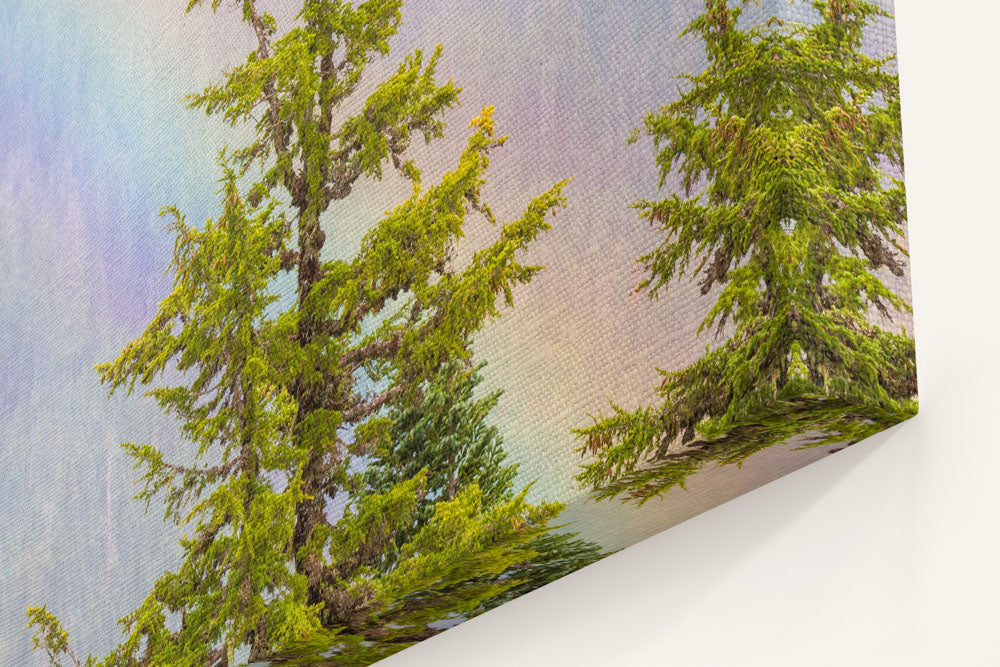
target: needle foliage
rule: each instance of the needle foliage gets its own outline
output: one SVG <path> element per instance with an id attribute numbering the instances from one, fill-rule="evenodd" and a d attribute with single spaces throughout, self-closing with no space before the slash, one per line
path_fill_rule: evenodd
<path id="1" fill-rule="evenodd" d="M 863 29 L 884 11 L 865 0 L 816 0 L 809 3 L 819 19 L 807 26 L 775 18 L 755 27 L 741 28 L 742 1 L 705 0 L 705 10 L 684 31 L 702 40 L 709 66 L 700 74 L 685 76 L 679 99 L 646 116 L 643 132 L 654 143 L 660 188 L 672 180 L 679 188 L 661 200 L 636 202 L 640 216 L 659 231 L 662 241 L 639 259 L 646 276 L 637 289 L 654 298 L 678 279 L 698 279 L 702 294 L 716 297 L 701 326 L 724 340 L 689 367 L 662 372 L 658 403 L 632 411 L 618 406 L 577 432 L 583 442 L 581 451 L 592 456 L 577 479 L 601 498 L 620 496 L 640 503 L 678 486 L 709 463 L 738 464 L 760 450 L 809 432 L 812 445 L 860 440 L 917 412 L 914 348 L 910 335 L 876 326 L 874 314 L 885 320 L 910 307 L 882 281 L 888 275 L 903 276 L 905 250 L 899 245 L 906 214 L 898 80 L 890 58 L 873 58 L 862 53 Z"/>
<path id="2" fill-rule="evenodd" d="M 440 181 L 427 185 L 406 151 L 415 138 L 431 142 L 445 133 L 444 112 L 457 104 L 459 89 L 436 75 L 441 51 L 411 53 L 362 99 L 359 87 L 370 62 L 387 56 L 401 20 L 401 0 L 304 0 L 297 19 L 283 34 L 255 0 L 239 0 L 235 5 L 256 46 L 243 62 L 189 101 L 191 106 L 253 130 L 251 142 L 222 152 L 219 214 L 202 225 L 191 224 L 179 209 L 163 210 L 175 238 L 171 267 L 172 289 L 143 333 L 97 371 L 113 392 L 141 388 L 179 421 L 188 459 L 169 462 L 157 445 L 125 444 L 144 485 L 138 497 L 184 529 L 181 564 L 161 576 L 138 607 L 122 619 L 123 639 L 104 659 L 77 660 L 57 619 L 43 607 L 28 611 L 36 645 L 56 664 L 229 666 L 240 655 L 264 661 L 294 642 L 335 640 L 334 664 L 366 664 L 490 607 L 513 589 L 527 590 L 597 557 L 596 546 L 549 534 L 561 504 L 528 502 L 526 489 L 516 492 L 496 431 L 484 422 L 497 397 L 472 398 L 471 339 L 542 268 L 521 263 L 523 250 L 549 228 L 548 213 L 564 205 L 562 181 L 540 192 L 513 221 L 499 222 L 481 196 L 492 155 L 504 145 L 488 107 L 470 122 L 467 146 Z M 357 253 L 346 259 L 329 259 L 325 229 L 347 222 L 326 214 L 332 203 L 346 200 L 360 179 L 380 179 L 390 169 L 412 182 L 412 194 L 368 226 Z M 455 252 L 468 224 L 493 225 L 496 239 L 460 263 Z M 222 0 L 190 0 L 187 11 L 222 8 Z"/>

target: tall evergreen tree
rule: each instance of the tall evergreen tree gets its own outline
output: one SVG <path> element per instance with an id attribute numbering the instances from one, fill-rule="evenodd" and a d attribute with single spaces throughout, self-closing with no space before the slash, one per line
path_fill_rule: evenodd
<path id="1" fill-rule="evenodd" d="M 385 412 L 421 403 L 440 366 L 469 360 L 469 338 L 539 269 L 519 263 L 519 253 L 548 227 L 547 213 L 564 204 L 560 182 L 531 201 L 520 218 L 499 225 L 498 239 L 460 265 L 452 256 L 469 217 L 498 223 L 480 195 L 492 154 L 506 139 L 496 136 L 490 107 L 472 121 L 470 138 L 454 169 L 429 188 L 405 153 L 415 134 L 430 142 L 444 133 L 443 112 L 457 102 L 458 88 L 435 80 L 440 46 L 429 59 L 414 51 L 358 105 L 352 104 L 368 63 L 386 55 L 401 18 L 401 0 L 305 0 L 294 27 L 278 38 L 276 21 L 251 0 L 238 0 L 243 20 L 258 44 L 243 64 L 190 100 L 192 106 L 254 128 L 252 144 L 222 152 L 221 214 L 201 227 L 188 224 L 179 210 L 166 209 L 176 236 L 172 266 L 175 284 L 144 333 L 98 371 L 113 391 L 145 386 L 163 409 L 177 416 L 192 447 L 189 461 L 170 463 L 154 445 L 125 445 L 146 482 L 140 498 L 163 500 L 167 518 L 186 528 L 181 566 L 161 577 L 139 607 L 123 619 L 124 639 L 106 659 L 87 658 L 87 665 L 231 665 L 237 650 L 248 650 L 251 661 L 268 658 L 280 646 L 325 632 L 342 637 L 344 664 L 362 664 L 436 632 L 442 619 L 473 613 L 485 600 L 522 583 L 503 574 L 537 557 L 533 547 L 562 507 L 556 503 L 528 504 L 524 493 L 510 493 L 510 480 L 488 435 L 483 451 L 470 451 L 487 474 L 470 477 L 465 467 L 445 471 L 434 458 L 370 489 L 358 469 L 372 455 L 373 435 L 385 428 Z M 324 226 L 339 223 L 323 216 L 333 202 L 347 198 L 360 178 L 379 179 L 388 164 L 413 182 L 413 194 L 370 227 L 353 259 L 326 260 Z M 43 607 L 28 611 L 37 647 L 48 652 L 54 664 L 64 657 L 79 665 L 56 618 Z M 443 474 L 455 474 L 460 484 L 429 507 L 425 501 Z M 295 278 L 294 300 L 277 290 L 287 272 Z M 330 500 L 344 498 L 347 506 L 339 520 L 329 511 Z"/>
<path id="2" fill-rule="evenodd" d="M 630 411 L 614 405 L 612 414 L 577 432 L 585 442 L 581 450 L 594 456 L 578 478 L 601 497 L 622 495 L 640 502 L 668 491 L 711 462 L 738 464 L 757 451 L 810 431 L 823 433 L 812 444 L 854 442 L 916 413 L 914 342 L 905 332 L 895 333 L 873 325 L 872 312 L 887 316 L 910 308 L 879 277 L 887 272 L 899 276 L 904 271 L 898 243 L 906 215 L 898 83 L 889 59 L 872 58 L 862 53 L 863 28 L 884 11 L 865 0 L 813 0 L 819 21 L 803 26 L 772 17 L 765 25 L 744 29 L 738 24 L 743 2 L 705 0 L 705 10 L 685 30 L 703 41 L 709 65 L 700 75 L 684 77 L 689 84 L 678 100 L 645 117 L 645 132 L 656 146 L 660 188 L 675 173 L 684 192 L 656 201 L 639 201 L 635 206 L 662 234 L 662 242 L 639 260 L 648 275 L 638 288 L 653 297 L 683 276 L 699 277 L 702 295 L 718 287 L 717 299 L 698 330 L 714 327 L 716 336 L 730 335 L 689 368 L 663 373 L 659 404 Z"/>

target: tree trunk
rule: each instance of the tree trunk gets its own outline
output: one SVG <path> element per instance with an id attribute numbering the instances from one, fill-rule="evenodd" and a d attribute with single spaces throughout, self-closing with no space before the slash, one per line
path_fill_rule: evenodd
<path id="1" fill-rule="evenodd" d="M 307 575 L 309 590 L 309 603 L 315 603 L 316 589 L 322 570 L 321 562 L 315 556 L 300 556 L 299 552 L 310 540 L 316 528 L 325 518 L 324 484 L 326 472 L 323 460 L 323 451 L 317 447 L 313 447 L 303 471 L 303 491 L 308 497 L 298 504 L 293 535 L 293 556 L 297 573 Z M 307 206 L 300 210 L 298 278 L 298 300 L 300 311 L 297 333 L 298 343 L 303 349 L 313 342 L 321 324 L 315 314 L 303 307 L 310 292 L 320 277 L 320 251 L 326 238 L 319 224 L 319 216 L 315 206 Z M 323 398 L 321 388 L 311 384 L 298 382 L 296 394 L 297 403 L 296 428 L 297 432 L 311 414 L 322 406 Z"/>

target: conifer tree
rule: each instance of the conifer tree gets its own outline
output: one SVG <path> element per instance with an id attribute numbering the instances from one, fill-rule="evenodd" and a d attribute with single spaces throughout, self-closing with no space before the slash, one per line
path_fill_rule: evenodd
<path id="1" fill-rule="evenodd" d="M 482 378 L 478 372 L 482 366 L 470 368 L 463 362 L 449 362 L 442 365 L 433 381 L 428 382 L 420 404 L 400 406 L 386 416 L 384 431 L 370 435 L 373 446 L 372 461 L 366 468 L 364 479 L 367 488 L 377 492 L 384 492 L 398 482 L 426 469 L 429 477 L 427 491 L 412 530 L 421 528 L 432 515 L 437 502 L 454 498 L 462 488 L 477 483 L 489 505 L 507 496 L 512 492 L 517 466 L 505 462 L 506 456 L 498 429 L 488 423 L 487 418 L 498 402 L 502 392 L 498 390 L 478 399 L 473 395 Z"/>
<path id="2" fill-rule="evenodd" d="M 698 329 L 713 328 L 717 337 L 729 336 L 688 368 L 662 373 L 659 404 L 630 411 L 620 407 L 577 432 L 584 442 L 581 451 L 595 457 L 577 478 L 603 498 L 621 495 L 641 502 L 670 490 L 709 463 L 740 463 L 757 451 L 810 431 L 823 433 L 812 445 L 857 441 L 916 413 L 916 383 L 913 340 L 904 331 L 897 333 L 873 325 L 873 312 L 889 317 L 910 307 L 881 280 L 885 274 L 903 275 L 902 250 L 898 244 L 906 214 L 898 82 L 889 58 L 872 58 L 862 52 L 863 29 L 884 10 L 866 0 L 815 0 L 810 3 L 820 20 L 807 26 L 772 18 L 765 25 L 744 29 L 738 24 L 743 2 L 705 0 L 705 11 L 684 31 L 702 39 L 709 64 L 701 74 L 684 77 L 688 84 L 678 100 L 645 117 L 645 132 L 655 143 L 660 188 L 675 174 L 683 192 L 657 201 L 639 201 L 634 207 L 662 234 L 662 242 L 639 259 L 647 275 L 638 288 L 653 297 L 679 277 L 699 278 L 703 296 L 717 288 L 717 299 Z"/>
<path id="3" fill-rule="evenodd" d="M 304 0 L 295 25 L 279 37 L 276 21 L 251 0 L 237 0 L 243 21 L 258 45 L 243 63 L 190 100 L 192 106 L 255 130 L 252 143 L 222 152 L 221 213 L 201 227 L 189 224 L 179 210 L 165 209 L 176 237 L 171 267 L 175 285 L 144 332 L 114 360 L 97 368 L 113 391 L 143 386 L 165 411 L 176 415 L 192 455 L 181 463 L 166 460 L 158 446 L 126 444 L 145 483 L 139 498 L 162 502 L 167 517 L 185 528 L 182 563 L 159 579 L 138 609 L 123 618 L 124 639 L 106 659 L 87 658 L 86 665 L 230 665 L 239 650 L 260 661 L 289 643 L 332 634 L 340 639 L 342 664 L 364 664 L 439 631 L 441 620 L 475 613 L 486 600 L 523 583 L 503 574 L 538 557 L 533 549 L 562 507 L 555 503 L 529 504 L 524 491 L 513 493 L 493 435 L 469 451 L 485 474 L 469 477 L 467 468 L 444 469 L 431 456 L 423 466 L 367 487 L 363 471 L 390 412 L 421 404 L 440 367 L 470 360 L 469 338 L 540 269 L 518 261 L 522 250 L 548 228 L 548 211 L 564 205 L 560 182 L 531 201 L 520 218 L 500 224 L 480 195 L 492 154 L 506 139 L 496 135 L 491 107 L 472 120 L 468 144 L 454 169 L 428 188 L 405 152 L 416 134 L 428 142 L 444 134 L 443 112 L 457 103 L 458 88 L 435 79 L 440 47 L 428 58 L 416 50 L 359 104 L 353 103 L 367 64 L 385 55 L 401 21 L 401 0 Z M 332 203 L 347 198 L 360 178 L 380 179 L 389 165 L 413 183 L 413 194 L 370 226 L 354 258 L 327 259 L 324 226 L 344 223 L 324 215 Z M 63 657 L 78 665 L 58 620 L 43 607 L 28 610 L 36 647 L 48 652 L 54 665 Z M 458 264 L 453 252 L 470 218 L 498 225 L 497 240 Z M 429 506 L 425 501 L 444 475 L 454 474 L 461 484 Z M 281 276 L 294 275 L 295 295 L 280 293 Z M 346 500 L 339 519 L 328 510 L 333 499 Z"/>
<path id="4" fill-rule="evenodd" d="M 391 427 L 375 448 L 374 459 L 365 470 L 366 487 L 376 491 L 383 491 L 420 470 L 428 472 L 427 492 L 421 500 L 412 531 L 421 528 L 432 517 L 438 502 L 451 500 L 468 486 L 475 484 L 482 490 L 485 506 L 506 502 L 514 495 L 514 478 L 517 472 L 517 464 L 508 464 L 499 431 L 485 420 L 502 395 L 500 389 L 477 400 L 473 393 L 482 380 L 479 371 L 485 363 L 470 369 L 463 363 L 450 363 L 442 366 L 436 379 L 430 383 L 420 406 L 405 406 L 391 415 Z M 594 543 L 578 539 L 574 533 L 545 533 L 530 543 L 529 548 L 537 554 L 532 560 L 519 564 L 505 572 L 503 577 L 514 584 L 494 597 L 482 600 L 482 611 L 488 610 L 594 562 L 605 555 Z M 407 533 L 400 533 L 400 539 L 406 539 Z"/>

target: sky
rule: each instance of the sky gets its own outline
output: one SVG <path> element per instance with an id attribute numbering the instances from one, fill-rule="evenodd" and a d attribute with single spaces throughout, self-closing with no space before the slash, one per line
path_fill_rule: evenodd
<path id="1" fill-rule="evenodd" d="M 60 615 L 85 652 L 104 653 L 116 638 L 115 619 L 136 606 L 154 579 L 177 561 L 176 531 L 129 499 L 138 489 L 120 441 L 150 442 L 179 453 L 176 425 L 141 395 L 109 397 L 92 370 L 140 333 L 171 284 L 165 272 L 173 240 L 156 213 L 163 205 L 176 205 L 194 221 L 214 216 L 218 173 L 214 156 L 235 134 L 221 121 L 187 109 L 180 98 L 199 90 L 253 47 L 227 2 L 217 18 L 202 10 L 185 17 L 181 0 L 105 0 L 94 4 L 60 0 L 5 0 L 0 17 L 0 369 L 0 664 L 42 665 L 41 655 L 29 656 L 21 618 L 26 605 L 45 602 Z M 699 8 L 695 1 L 587 1 L 409 2 L 389 60 L 372 65 L 369 82 L 387 74 L 411 49 L 445 46 L 438 74 L 462 86 L 461 105 L 447 113 L 447 138 L 412 151 L 428 182 L 454 164 L 467 139 L 466 124 L 488 103 L 496 106 L 495 118 L 510 142 L 497 154 L 485 193 L 501 219 L 515 219 L 531 198 L 566 176 L 568 205 L 526 258 L 547 267 L 531 284 L 515 291 L 515 306 L 476 337 L 476 356 L 488 362 L 483 390 L 505 389 L 493 418 L 524 483 L 537 479 L 531 498 L 565 501 L 571 528 L 611 549 L 635 542 L 826 454 L 780 447 L 754 457 L 741 468 L 709 469 L 682 490 L 637 509 L 614 502 L 592 503 L 572 480 L 580 464 L 571 430 L 606 408 L 609 397 L 629 407 L 650 401 L 659 368 L 679 368 L 695 360 L 710 339 L 693 335 L 711 301 L 683 282 L 655 302 L 630 294 L 640 278 L 634 262 L 656 239 L 628 204 L 657 193 L 650 145 L 626 146 L 626 137 L 649 111 L 674 99 L 678 74 L 704 66 L 697 42 L 676 35 Z M 333 207 L 323 221 L 332 253 L 351 255 L 373 219 L 405 198 L 409 186 L 396 178 L 362 184 L 347 203 Z M 753 22 L 774 13 L 809 20 L 784 0 L 766 0 L 746 15 Z M 870 33 L 870 49 L 877 54 L 894 51 L 893 23 L 885 19 Z M 286 26 L 295 9 L 289 0 L 263 2 Z M 482 223 L 470 230 L 470 244 L 487 243 L 498 231 Z M 908 297 L 908 281 L 893 285 Z"/>

